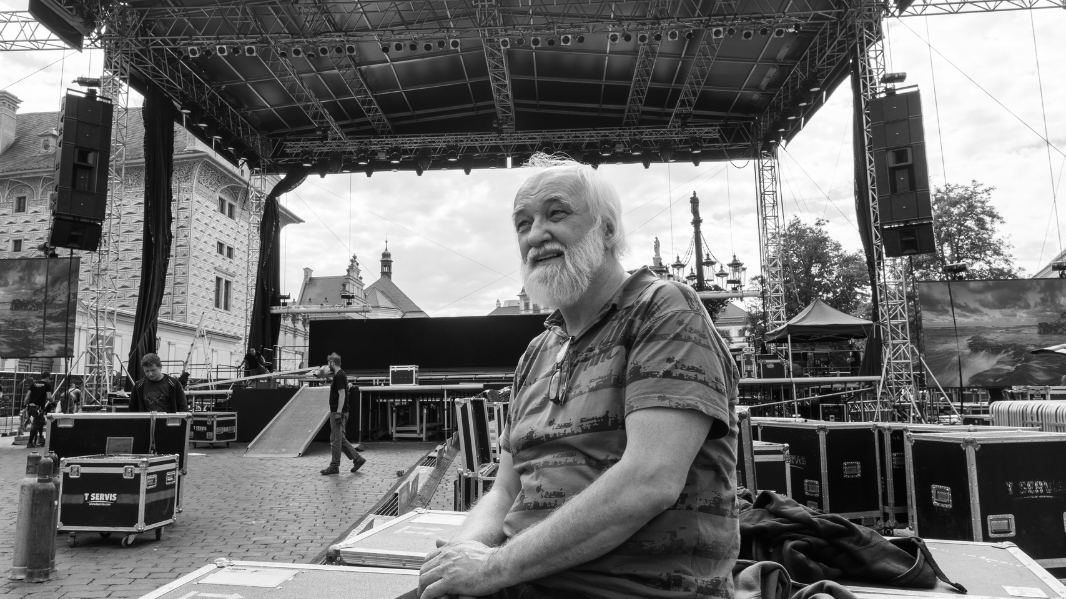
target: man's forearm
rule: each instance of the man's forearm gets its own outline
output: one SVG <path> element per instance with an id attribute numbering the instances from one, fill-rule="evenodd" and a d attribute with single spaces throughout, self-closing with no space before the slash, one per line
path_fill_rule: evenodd
<path id="1" fill-rule="evenodd" d="M 556 510 L 544 521 L 524 531 L 501 548 L 495 556 L 508 585 L 531 580 L 586 563 L 603 555 L 624 542 L 656 515 L 673 503 L 662 498 L 660 488 L 653 484 L 645 485 L 634 481 L 634 477 L 619 464 L 609 470 L 585 490 Z"/>
<path id="2" fill-rule="evenodd" d="M 344 408 L 346 397 L 346 392 L 342 391 L 339 391 L 338 396 L 338 401 L 337 412 L 341 414 L 344 410 Z"/>
<path id="3" fill-rule="evenodd" d="M 502 489 L 495 488 L 481 498 L 468 513 L 466 519 L 461 527 L 452 537 L 449 542 L 468 541 L 477 541 L 491 547 L 500 545 L 506 538 L 503 529 L 503 521 L 513 502 Z"/>

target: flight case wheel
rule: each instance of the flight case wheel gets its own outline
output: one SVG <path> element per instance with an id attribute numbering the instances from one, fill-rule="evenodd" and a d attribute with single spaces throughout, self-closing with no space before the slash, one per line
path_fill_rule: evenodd
<path id="1" fill-rule="evenodd" d="M 155 529 L 155 538 L 158 542 L 158 540 L 162 540 L 164 527 L 160 527 L 160 528 Z"/>
<path id="2" fill-rule="evenodd" d="M 71 532 L 68 536 L 68 546 L 74 548 L 77 544 L 77 532 Z"/>
<path id="3" fill-rule="evenodd" d="M 133 545 L 137 537 L 137 534 L 130 534 L 123 537 L 121 541 L 121 547 L 129 547 Z"/>
<path id="4" fill-rule="evenodd" d="M 100 532 L 99 535 L 102 539 L 109 539 L 111 536 L 111 532 L 105 532 Z"/>

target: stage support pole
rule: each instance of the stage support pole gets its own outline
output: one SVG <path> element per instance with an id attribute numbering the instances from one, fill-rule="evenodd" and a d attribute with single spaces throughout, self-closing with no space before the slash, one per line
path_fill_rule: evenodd
<path id="1" fill-rule="evenodd" d="M 781 243 L 781 225 L 777 170 L 777 153 L 776 146 L 760 151 L 754 163 L 757 171 L 758 191 L 757 211 L 759 220 L 760 253 L 763 282 L 763 308 L 766 320 L 766 330 L 771 331 L 785 324 L 787 320 L 785 306 L 782 248 Z"/>

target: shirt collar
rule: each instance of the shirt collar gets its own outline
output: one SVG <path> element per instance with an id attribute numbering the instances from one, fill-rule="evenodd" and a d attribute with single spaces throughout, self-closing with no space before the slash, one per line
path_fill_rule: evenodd
<path id="1" fill-rule="evenodd" d="M 586 331 L 598 323 L 614 309 L 627 307 L 633 304 L 648 287 L 659 280 L 657 276 L 648 267 L 644 267 L 631 274 L 615 293 L 604 305 L 590 323 Z M 544 324 L 545 328 L 554 332 L 561 337 L 566 337 L 568 333 L 565 329 L 565 322 L 560 310 L 556 309 L 546 320 Z M 581 335 L 585 332 L 580 330 Z"/>

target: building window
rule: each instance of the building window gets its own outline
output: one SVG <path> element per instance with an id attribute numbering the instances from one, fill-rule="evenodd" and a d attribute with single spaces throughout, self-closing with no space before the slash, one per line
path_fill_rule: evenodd
<path id="1" fill-rule="evenodd" d="M 228 203 L 228 209 L 227 216 L 231 219 L 235 219 L 235 208 L 234 204 L 230 203 Z"/>
<path id="2" fill-rule="evenodd" d="M 27 196 L 16 196 L 15 201 L 15 207 L 14 212 L 19 213 L 25 213 L 27 210 Z"/>
<path id="3" fill-rule="evenodd" d="M 216 245 L 216 249 L 217 253 L 221 255 L 225 255 L 225 246 L 226 245 L 221 242 L 217 242 Z"/>
<path id="4" fill-rule="evenodd" d="M 231 302 L 232 282 L 221 277 L 216 276 L 215 297 L 215 308 L 227 311 L 231 310 Z"/>
<path id="5" fill-rule="evenodd" d="M 22 245 L 23 241 L 20 239 L 12 240 L 11 251 L 14 252 L 22 252 Z"/>
<path id="6" fill-rule="evenodd" d="M 227 258 L 232 259 L 234 258 L 234 248 L 231 246 L 226 246 L 226 254 Z"/>
<path id="7" fill-rule="evenodd" d="M 219 196 L 218 201 L 218 210 L 221 214 L 225 215 L 227 212 L 227 204 L 226 200 Z"/>

